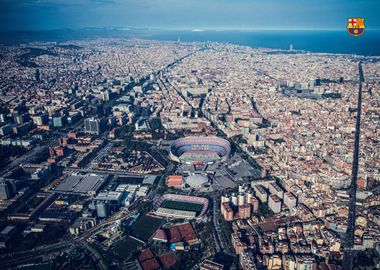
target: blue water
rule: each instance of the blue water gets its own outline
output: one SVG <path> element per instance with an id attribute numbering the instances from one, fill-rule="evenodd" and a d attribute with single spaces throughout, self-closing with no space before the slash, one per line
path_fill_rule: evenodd
<path id="1" fill-rule="evenodd" d="M 79 29 L 75 30 L 69 29 L 60 30 L 42 31 L 6 32 L 0 33 L 0 44 L 15 44 L 24 43 L 32 41 L 64 41 L 76 39 L 101 38 L 113 37 L 116 38 L 140 38 L 160 40 L 177 41 L 178 37 L 183 41 L 191 42 L 196 41 L 204 42 L 209 41 L 224 42 L 255 47 L 259 47 L 279 49 L 289 49 L 290 44 L 293 44 L 293 49 L 314 52 L 324 52 L 333 53 L 354 54 L 372 56 L 380 56 L 380 30 L 367 30 L 361 37 L 351 37 L 345 30 L 337 31 L 323 31 L 313 30 L 305 31 L 287 30 L 281 31 L 277 30 L 247 31 L 206 31 L 200 32 L 139 29 L 134 29 L 127 31 L 116 28 L 114 29 L 90 28 L 92 29 Z"/>
<path id="2" fill-rule="evenodd" d="M 289 49 L 290 44 L 293 44 L 293 50 L 303 50 L 313 52 L 325 52 L 332 53 L 355 54 L 371 56 L 380 56 L 380 31 L 374 30 L 366 31 L 364 35 L 359 37 L 350 36 L 346 31 L 301 31 L 289 30 L 283 31 L 268 30 L 264 31 L 206 31 L 202 32 L 182 31 L 167 31 L 155 34 L 153 33 L 146 37 L 159 40 L 167 40 L 176 41 L 179 37 L 181 41 L 207 41 L 226 42 L 241 45 L 279 49 Z"/>

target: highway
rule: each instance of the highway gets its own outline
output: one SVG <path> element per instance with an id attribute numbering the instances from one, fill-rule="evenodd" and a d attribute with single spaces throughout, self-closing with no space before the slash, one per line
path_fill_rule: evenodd
<path id="1" fill-rule="evenodd" d="M 230 255 L 230 248 L 228 240 L 225 237 L 225 235 L 222 230 L 219 223 L 218 214 L 218 208 L 217 210 L 218 205 L 217 201 L 217 195 L 215 191 L 213 194 L 213 218 L 214 230 L 213 234 L 214 234 L 216 249 L 218 253 L 220 251 Z M 219 196 L 218 196 L 219 199 L 221 197 Z"/>
<path id="2" fill-rule="evenodd" d="M 221 234 L 220 236 L 221 230 L 218 223 L 217 214 L 217 206 L 216 195 L 214 192 L 213 197 L 213 217 L 214 229 L 213 233 L 214 235 L 215 245 L 217 253 L 219 253 L 221 250 Z"/>
<path id="3" fill-rule="evenodd" d="M 356 126 L 355 135 L 354 150 L 352 166 L 351 183 L 350 191 L 349 210 L 347 227 L 345 249 L 343 265 L 343 269 L 352 269 L 353 259 L 354 233 L 355 229 L 356 205 L 356 194 L 358 173 L 359 159 L 359 152 L 360 132 L 361 120 L 362 98 L 362 83 L 364 79 L 361 61 L 358 65 L 359 71 L 359 80 L 358 101 L 357 105 Z"/>

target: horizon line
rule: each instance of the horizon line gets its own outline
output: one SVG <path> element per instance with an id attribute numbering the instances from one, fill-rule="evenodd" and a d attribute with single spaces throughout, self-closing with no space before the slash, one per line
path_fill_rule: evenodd
<path id="1" fill-rule="evenodd" d="M 307 28 L 296 28 L 288 27 L 284 28 L 274 27 L 258 27 L 254 28 L 250 27 L 173 27 L 155 27 L 143 26 L 139 27 L 125 26 L 113 26 L 95 27 L 87 26 L 85 27 L 81 27 L 75 28 L 69 27 L 46 29 L 28 29 L 0 30 L 1 33 L 24 32 L 40 32 L 63 31 L 74 31 L 90 29 L 115 30 L 126 31 L 126 32 L 136 30 L 159 31 L 190 31 L 195 32 L 218 31 L 240 31 L 244 32 L 255 31 L 346 31 L 346 28 Z M 367 26 L 366 31 L 379 31 L 380 28 L 368 28 Z"/>

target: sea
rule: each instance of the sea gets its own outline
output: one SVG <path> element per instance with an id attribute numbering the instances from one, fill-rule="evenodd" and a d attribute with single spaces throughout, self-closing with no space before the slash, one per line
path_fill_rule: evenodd
<path id="1" fill-rule="evenodd" d="M 286 30 L 282 31 L 276 30 L 264 30 L 262 31 L 170 31 L 152 35 L 151 39 L 163 40 L 198 41 L 206 42 L 207 41 L 212 41 L 242 45 L 254 47 L 288 50 L 292 47 L 295 50 L 301 50 L 311 52 L 331 53 L 340 54 L 353 54 L 369 56 L 380 56 L 380 31 L 374 30 L 366 31 L 364 35 L 357 37 L 350 36 L 346 31 L 328 31 L 306 30 L 301 31 L 291 30 Z"/>
<path id="2" fill-rule="evenodd" d="M 380 30 L 368 29 L 362 36 L 356 37 L 350 36 L 346 30 L 272 30 L 242 31 L 236 30 L 214 31 L 169 30 L 135 29 L 107 28 L 87 28 L 83 29 L 75 30 L 68 29 L 44 31 L 32 31 L 4 32 L 0 33 L 0 44 L 18 44 L 38 41 L 59 42 L 77 39 L 104 38 L 110 37 L 119 38 L 139 38 L 166 41 L 199 42 L 205 42 L 209 41 L 234 44 L 262 48 L 270 48 L 274 49 L 287 50 L 291 47 L 295 50 L 300 50 L 309 52 L 343 54 L 352 54 L 368 56 L 380 56 Z"/>

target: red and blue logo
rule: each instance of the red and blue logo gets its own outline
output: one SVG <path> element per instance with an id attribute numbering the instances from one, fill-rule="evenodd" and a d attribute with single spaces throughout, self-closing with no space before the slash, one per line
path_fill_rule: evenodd
<path id="1" fill-rule="evenodd" d="M 347 29 L 348 33 L 353 36 L 359 36 L 363 35 L 365 31 L 364 18 L 349 18 L 348 20 Z"/>

